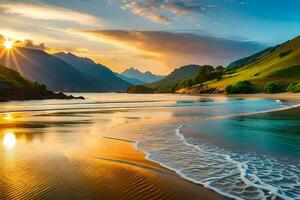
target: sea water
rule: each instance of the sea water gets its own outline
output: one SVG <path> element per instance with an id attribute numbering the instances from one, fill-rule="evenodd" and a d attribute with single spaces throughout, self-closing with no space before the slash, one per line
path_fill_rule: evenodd
<path id="1" fill-rule="evenodd" d="M 0 163 L 0 175 L 8 178 L 9 170 L 14 165 L 13 176 L 24 175 L 15 163 L 31 160 L 25 163 L 27 167 L 35 164 L 32 160 L 43 162 L 50 160 L 60 166 L 63 156 L 74 153 L 83 152 L 92 145 L 97 146 L 97 139 L 121 139 L 134 142 L 135 147 L 145 153 L 148 159 L 174 171 L 184 179 L 207 187 L 222 195 L 236 199 L 274 199 L 278 197 L 285 199 L 300 199 L 300 117 L 297 103 L 255 98 L 244 99 L 221 97 L 212 97 L 169 95 L 92 94 L 79 94 L 87 97 L 87 100 L 57 100 L 14 102 L 1 103 L 1 117 L 0 138 L 3 144 L 0 148 L 0 155 L 2 159 Z"/>

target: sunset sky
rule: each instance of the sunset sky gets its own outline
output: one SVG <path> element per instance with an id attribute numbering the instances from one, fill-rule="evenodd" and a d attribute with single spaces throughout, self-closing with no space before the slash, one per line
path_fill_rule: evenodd
<path id="1" fill-rule="evenodd" d="M 0 0 L 0 34 L 17 42 L 19 46 L 42 49 L 50 53 L 61 51 L 69 51 L 78 55 L 92 58 L 96 61 L 105 65 L 118 72 L 122 71 L 128 67 L 134 67 L 144 71 L 148 70 L 160 74 L 165 74 L 182 65 L 191 63 L 200 64 L 225 65 L 238 58 L 249 55 L 268 46 L 280 43 L 299 35 L 300 31 L 300 1 L 296 0 L 161 0 L 22 0 Z"/>

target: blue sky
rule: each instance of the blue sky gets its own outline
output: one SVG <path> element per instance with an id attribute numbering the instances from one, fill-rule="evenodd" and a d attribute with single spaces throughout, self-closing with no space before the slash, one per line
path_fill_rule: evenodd
<path id="1" fill-rule="evenodd" d="M 69 51 L 81 56 L 87 56 L 112 68 L 118 72 L 132 66 L 141 69 L 142 71 L 149 70 L 159 73 L 167 73 L 181 65 L 193 63 L 200 64 L 226 65 L 235 59 L 251 54 L 268 46 L 276 45 L 299 35 L 300 31 L 300 1 L 293 0 L 167 0 L 43 0 L 0 0 L 0 34 L 15 40 L 26 41 L 22 45 L 39 48 L 49 52 Z"/>

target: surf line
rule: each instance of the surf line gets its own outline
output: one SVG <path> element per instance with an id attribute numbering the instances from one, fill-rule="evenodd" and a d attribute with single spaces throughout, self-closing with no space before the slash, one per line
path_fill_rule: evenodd
<path id="1" fill-rule="evenodd" d="M 236 165 L 240 173 L 240 177 L 242 181 L 246 184 L 250 186 L 269 191 L 269 194 L 273 197 L 278 197 L 283 199 L 292 200 L 292 199 L 284 195 L 279 193 L 279 188 L 273 186 L 263 182 L 261 179 L 253 174 L 248 174 L 255 178 L 258 183 L 260 184 L 257 184 L 246 178 L 248 166 L 244 163 L 239 162 L 235 160 L 229 155 L 217 153 L 213 153 L 213 154 L 218 155 L 222 157 L 226 160 Z M 234 195 L 228 194 L 230 193 L 223 192 L 217 188 L 210 185 L 209 184 L 210 179 L 203 180 L 199 181 L 195 179 L 186 176 L 185 174 L 181 173 L 181 170 L 175 170 L 182 178 L 197 184 L 200 184 L 224 196 L 238 200 L 242 200 L 242 199 Z M 193 147 L 200 151 L 202 151 L 200 147 L 196 145 L 189 143 L 181 132 L 181 129 L 186 126 L 184 125 L 180 125 L 175 131 L 176 136 L 177 136 L 188 146 Z M 163 165 L 163 166 L 172 170 L 173 169 Z M 296 105 L 297 108 L 300 105 Z M 214 178 L 218 179 L 218 176 Z M 273 112 L 275 111 L 270 111 Z"/>

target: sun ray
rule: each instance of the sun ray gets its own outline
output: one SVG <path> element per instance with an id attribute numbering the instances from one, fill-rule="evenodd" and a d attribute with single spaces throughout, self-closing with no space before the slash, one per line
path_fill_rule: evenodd
<path id="1" fill-rule="evenodd" d="M 2 59 L 2 57 L 6 54 L 6 50 L 4 49 L 3 48 L 0 54 L 0 59 Z"/>
<path id="2" fill-rule="evenodd" d="M 14 50 L 11 54 L 12 60 L 14 64 L 14 66 L 18 72 L 22 75 L 23 75 L 23 71 L 20 65 L 19 64 L 17 57 L 15 55 Z"/>
<path id="3" fill-rule="evenodd" d="M 29 58 L 25 56 L 22 52 L 17 49 L 15 49 L 15 53 L 17 54 L 29 62 L 36 66 L 38 65 L 38 64 Z"/>
<path id="4" fill-rule="evenodd" d="M 10 67 L 10 51 L 6 51 L 5 64 L 6 67 Z"/>

